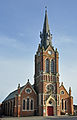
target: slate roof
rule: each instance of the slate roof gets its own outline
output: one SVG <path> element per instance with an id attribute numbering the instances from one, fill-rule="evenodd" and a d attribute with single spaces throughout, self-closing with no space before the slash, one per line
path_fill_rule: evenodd
<path id="1" fill-rule="evenodd" d="M 18 90 L 16 90 L 12 92 L 4 99 L 4 102 L 8 100 L 13 99 L 17 94 L 18 96 Z M 20 88 L 20 93 L 21 91 L 24 87 L 25 85 L 21 87 Z"/>
<path id="2" fill-rule="evenodd" d="M 14 90 L 16 91 L 11 92 L 4 100 L 3 102 L 7 101 L 11 99 L 15 98 L 16 95 L 18 95 L 18 90 Z M 21 92 L 25 85 L 21 87 L 20 88 L 20 92 Z M 34 89 L 34 85 L 32 85 L 33 90 Z"/>

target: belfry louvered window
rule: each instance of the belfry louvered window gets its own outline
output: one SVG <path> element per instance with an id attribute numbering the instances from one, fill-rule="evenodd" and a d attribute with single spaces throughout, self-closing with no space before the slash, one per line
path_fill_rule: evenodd
<path id="1" fill-rule="evenodd" d="M 51 73 L 54 73 L 54 60 L 51 60 Z"/>
<path id="2" fill-rule="evenodd" d="M 49 73 L 49 59 L 46 59 L 46 72 Z"/>

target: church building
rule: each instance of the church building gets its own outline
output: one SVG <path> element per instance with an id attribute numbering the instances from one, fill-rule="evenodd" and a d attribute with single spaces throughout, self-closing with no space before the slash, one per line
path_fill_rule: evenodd
<path id="1" fill-rule="evenodd" d="M 35 57 L 35 68 L 34 83 L 32 86 L 28 79 L 28 81 L 25 85 L 21 87 L 19 83 L 17 89 L 8 95 L 2 103 L 3 113 L 4 115 L 11 116 L 19 116 L 17 117 L 26 116 L 33 116 L 37 115 L 42 116 L 56 116 L 69 114 L 67 115 L 73 115 L 73 98 L 71 95 L 71 87 L 69 87 L 69 91 L 68 92 L 63 84 L 63 81 L 60 85 L 59 78 L 59 53 L 56 47 L 56 49 L 55 50 L 52 44 L 52 35 L 50 32 L 48 21 L 47 12 L 47 10 L 45 10 L 45 16 L 43 28 L 42 32 L 40 32 L 40 37 L 41 41 L 36 52 Z"/>

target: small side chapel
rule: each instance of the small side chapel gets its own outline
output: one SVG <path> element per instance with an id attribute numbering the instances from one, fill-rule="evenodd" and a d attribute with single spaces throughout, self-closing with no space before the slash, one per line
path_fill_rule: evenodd
<path id="1" fill-rule="evenodd" d="M 69 87 L 69 93 L 66 89 L 62 82 L 60 86 L 59 77 L 59 53 L 56 47 L 56 49 L 55 50 L 52 44 L 52 35 L 50 32 L 48 21 L 47 12 L 47 10 L 45 10 L 45 17 L 44 21 L 43 30 L 40 34 L 41 41 L 38 47 L 38 49 L 35 55 L 35 68 L 34 83 L 32 86 L 28 79 L 28 81 L 25 86 L 20 87 L 20 84 L 18 84 L 18 88 L 7 96 L 3 102 L 2 101 L 3 114 L 9 116 L 19 116 L 17 117 L 24 116 L 33 116 L 37 115 L 42 116 L 56 116 L 70 114 L 68 115 L 73 115 L 73 98 L 71 95 L 71 87 Z"/>

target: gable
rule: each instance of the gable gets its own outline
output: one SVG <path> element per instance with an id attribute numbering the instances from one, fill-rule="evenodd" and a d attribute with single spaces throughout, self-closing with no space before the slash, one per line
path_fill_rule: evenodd
<path id="1" fill-rule="evenodd" d="M 48 52 L 46 51 L 50 50 L 54 52 L 54 50 L 53 46 L 49 45 L 46 49 L 45 51 Z"/>
<path id="2" fill-rule="evenodd" d="M 49 45 L 46 50 L 45 49 L 43 53 L 44 57 L 46 57 L 47 59 L 47 57 L 51 59 L 51 58 L 55 58 L 55 52 L 52 46 Z"/>
<path id="3" fill-rule="evenodd" d="M 18 89 L 16 89 L 16 90 L 12 92 L 5 98 L 3 102 L 10 100 L 15 98 L 16 95 L 18 95 Z M 21 87 L 20 88 L 20 92 L 21 94 L 26 87 L 31 89 L 34 94 L 36 94 L 36 93 L 33 87 L 30 83 L 27 83 L 27 84 Z"/>
<path id="4" fill-rule="evenodd" d="M 23 88 L 20 93 L 20 94 L 24 95 L 22 94 L 26 95 L 29 95 L 34 94 L 35 96 L 36 92 L 33 87 L 28 81 L 27 83 Z"/>
<path id="5" fill-rule="evenodd" d="M 63 98 L 68 98 L 69 96 L 68 92 L 67 91 L 64 86 L 65 85 L 61 85 L 60 88 L 60 96 Z"/>

